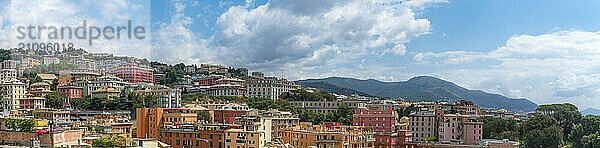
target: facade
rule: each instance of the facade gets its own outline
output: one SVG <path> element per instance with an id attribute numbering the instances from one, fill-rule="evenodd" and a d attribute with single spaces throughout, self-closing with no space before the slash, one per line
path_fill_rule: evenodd
<path id="1" fill-rule="evenodd" d="M 47 65 L 55 64 L 59 64 L 60 63 L 60 59 L 54 56 L 42 56 L 42 64 Z"/>
<path id="2" fill-rule="evenodd" d="M 2 96 L 3 100 L 2 104 L 4 108 L 5 109 L 9 111 L 11 110 L 15 110 L 19 109 L 20 105 L 19 104 L 19 100 L 27 98 L 26 94 L 27 94 L 26 88 L 26 84 L 19 81 L 20 80 L 13 79 L 12 80 L 2 81 L 0 85 L 2 88 L 1 90 L 5 91 L 5 96 Z"/>
<path id="3" fill-rule="evenodd" d="M 454 105 L 454 107 L 459 113 L 467 115 L 478 115 L 479 113 L 477 106 L 472 101 L 468 101 L 463 100 L 456 102 Z"/>
<path id="4" fill-rule="evenodd" d="M 434 113 L 414 113 L 409 115 L 411 132 L 413 133 L 413 141 L 418 142 L 422 142 L 426 141 L 426 139 L 434 137 L 437 137 L 437 122 L 436 117 Z"/>
<path id="5" fill-rule="evenodd" d="M 70 99 L 82 98 L 83 96 L 83 87 L 81 87 L 70 85 L 64 85 L 62 86 L 58 86 L 57 89 L 59 95 L 65 98 Z"/>
<path id="6" fill-rule="evenodd" d="M 245 96 L 245 92 L 246 92 L 245 88 L 241 85 L 223 84 L 218 84 L 211 86 L 206 90 L 205 89 L 205 94 L 211 96 L 224 96 L 241 97 Z"/>
<path id="7" fill-rule="evenodd" d="M 122 91 L 128 84 L 128 83 L 123 81 L 121 78 L 113 76 L 107 75 L 108 76 L 104 76 L 93 78 L 89 80 L 82 79 L 75 82 L 74 85 L 83 88 L 82 90 L 82 94 L 85 95 L 90 95 L 95 91 L 99 89 L 103 89 L 110 88 L 114 89 L 118 91 Z"/>
<path id="8" fill-rule="evenodd" d="M 22 109 L 32 110 L 33 109 L 40 109 L 45 108 L 45 98 L 43 97 L 39 97 L 29 96 L 26 98 L 20 99 L 19 102 L 19 108 Z"/>
<path id="9" fill-rule="evenodd" d="M 476 144 L 482 139 L 483 131 L 483 122 L 479 122 L 473 117 L 468 115 L 452 114 L 446 114 L 440 122 L 439 127 L 439 142 L 444 143 L 455 143 L 466 144 L 471 145 Z"/>
<path id="10" fill-rule="evenodd" d="M 138 85 L 130 88 L 132 92 L 138 93 L 140 95 L 150 95 L 156 97 L 157 97 L 158 101 L 160 107 L 165 108 L 176 108 L 180 107 L 180 102 L 182 93 L 181 89 L 177 89 L 166 87 L 168 86 L 160 85 Z"/>
<path id="11" fill-rule="evenodd" d="M 0 80 L 3 81 L 14 79 L 17 79 L 18 75 L 17 70 L 15 69 L 0 69 Z"/>
<path id="12" fill-rule="evenodd" d="M 391 108 L 387 109 L 374 109 L 362 108 L 358 108 L 354 110 L 353 118 L 352 122 L 353 121 L 352 125 L 357 126 L 364 126 L 371 127 L 374 132 L 383 133 L 388 133 L 395 132 L 396 128 L 395 126 L 397 122 L 397 112 Z"/>
<path id="13" fill-rule="evenodd" d="M 149 66 L 141 64 L 128 63 L 124 63 L 116 66 L 110 71 L 110 75 L 111 74 L 122 79 L 126 82 L 131 83 L 154 83 L 154 74 L 153 69 Z"/>
<path id="14" fill-rule="evenodd" d="M 303 122 L 296 126 L 288 128 L 282 131 L 278 132 L 278 136 L 281 137 L 282 142 L 291 144 L 294 147 L 305 147 L 350 148 L 375 148 L 375 142 L 374 133 L 366 127 L 358 126 L 342 126 L 338 124 L 328 124 L 326 123 L 318 125 L 313 125 L 310 123 Z"/>
<path id="15" fill-rule="evenodd" d="M 53 92 L 50 90 L 50 85 L 46 83 L 42 82 L 38 82 L 30 85 L 29 88 L 28 92 L 34 96 L 37 97 L 43 97 L 49 94 Z"/>
<path id="16" fill-rule="evenodd" d="M 225 147 L 237 148 L 238 147 L 250 148 L 252 147 L 256 148 L 263 147 L 270 143 L 272 139 L 272 121 L 269 117 L 249 116 L 243 117 L 236 117 L 234 124 L 234 128 L 225 131 Z"/>
<path id="17" fill-rule="evenodd" d="M 349 106 L 347 107 L 351 109 L 363 108 L 366 106 L 365 105 L 364 101 L 289 101 L 289 103 L 293 105 L 302 109 L 309 110 L 311 110 L 317 113 L 319 113 L 336 112 L 339 107 L 343 105 Z"/>
<path id="18" fill-rule="evenodd" d="M 250 112 L 250 108 L 246 105 L 232 104 L 228 104 L 215 109 L 214 108 L 213 122 L 218 123 L 223 123 L 230 124 L 234 122 L 235 118 L 245 116 Z"/>
<path id="19" fill-rule="evenodd" d="M 220 79 L 216 77 L 202 77 L 204 78 L 200 78 L 199 81 L 199 86 L 211 86 L 216 85 L 216 80 Z"/>
<path id="20" fill-rule="evenodd" d="M 255 97 L 266 98 L 274 100 L 279 98 L 280 95 L 291 90 L 295 90 L 299 88 L 298 84 L 294 82 L 291 82 L 285 79 L 279 79 L 275 77 L 258 77 L 254 76 L 248 79 L 247 96 L 250 97 Z"/>

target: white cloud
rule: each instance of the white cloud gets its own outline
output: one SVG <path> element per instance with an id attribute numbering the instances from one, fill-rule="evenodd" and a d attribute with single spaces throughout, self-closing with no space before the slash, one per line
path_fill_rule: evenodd
<path id="1" fill-rule="evenodd" d="M 528 98 L 538 103 L 571 102 L 583 108 L 590 106 L 600 107 L 600 101 L 596 101 L 600 96 L 599 89 L 600 75 L 596 74 L 600 71 L 600 32 L 590 32 L 574 30 L 562 30 L 539 35 L 517 35 L 508 39 L 504 45 L 490 52 L 473 52 L 459 51 L 429 52 L 419 53 L 414 56 L 413 60 L 419 63 L 426 63 L 447 66 L 456 65 L 469 67 L 456 69 L 449 68 L 437 71 L 439 76 L 468 86 L 472 88 L 503 94 L 513 97 L 523 97 Z"/>
<path id="2" fill-rule="evenodd" d="M 232 7 L 218 18 L 217 24 L 220 30 L 214 36 L 213 41 L 224 63 L 249 67 L 272 68 L 285 68 L 320 66 L 350 63 L 359 63 L 355 61 L 367 55 L 378 55 L 391 54 L 403 56 L 406 52 L 406 45 L 411 39 L 426 34 L 430 31 L 430 25 L 427 19 L 417 18 L 411 6 L 396 1 L 379 0 L 375 1 L 329 1 L 325 2 L 273 1 L 253 9 L 237 6 Z"/>

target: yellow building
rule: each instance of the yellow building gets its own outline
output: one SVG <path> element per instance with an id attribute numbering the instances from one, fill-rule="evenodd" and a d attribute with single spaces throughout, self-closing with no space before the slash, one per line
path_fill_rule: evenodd
<path id="1" fill-rule="evenodd" d="M 290 144 L 295 147 L 308 147 L 331 148 L 365 148 L 374 147 L 375 138 L 374 137 L 374 133 L 368 127 L 360 126 L 343 126 L 338 123 L 326 123 L 319 125 L 312 125 L 311 123 L 303 122 L 300 125 L 291 127 L 277 133 L 282 138 L 282 142 Z"/>
<path id="2" fill-rule="evenodd" d="M 239 117 L 235 119 L 234 123 L 235 129 L 230 129 L 225 131 L 225 147 L 238 148 L 254 148 L 265 147 L 269 143 L 271 143 L 272 136 L 271 129 L 272 125 L 272 121 L 270 117 L 247 116 L 249 117 Z"/>

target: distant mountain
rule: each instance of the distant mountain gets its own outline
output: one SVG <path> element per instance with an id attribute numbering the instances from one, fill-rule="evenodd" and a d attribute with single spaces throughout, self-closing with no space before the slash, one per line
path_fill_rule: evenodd
<path id="1" fill-rule="evenodd" d="M 429 76 L 418 76 L 404 82 L 383 82 L 371 79 L 367 80 L 362 80 L 351 78 L 331 77 L 323 79 L 316 79 L 300 80 L 299 83 L 304 87 L 310 87 L 323 89 L 335 93 L 345 94 L 331 90 L 343 90 L 343 88 L 379 97 L 400 98 L 413 101 L 435 101 L 442 100 L 449 101 L 468 100 L 473 101 L 481 107 L 490 108 L 502 108 L 514 111 L 531 111 L 536 109 L 538 105 L 526 99 L 513 99 L 497 94 L 492 94 L 484 92 L 480 90 L 469 90 L 450 82 Z"/>
<path id="2" fill-rule="evenodd" d="M 583 115 L 600 115 L 600 109 L 595 109 L 597 108 L 588 107 L 590 108 L 587 108 L 581 112 Z"/>
<path id="3" fill-rule="evenodd" d="M 335 85 L 330 84 L 326 82 L 307 82 L 302 84 L 303 87 L 319 88 L 320 89 L 326 90 L 326 91 L 331 93 L 340 94 L 348 96 L 352 95 L 369 96 L 374 96 L 372 95 L 357 91 L 353 89 L 343 87 L 339 87 Z"/>

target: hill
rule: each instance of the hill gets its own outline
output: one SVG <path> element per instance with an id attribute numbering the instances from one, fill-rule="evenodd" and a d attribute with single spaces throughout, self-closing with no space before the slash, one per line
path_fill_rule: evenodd
<path id="1" fill-rule="evenodd" d="M 582 115 L 600 115 L 600 110 L 598 109 L 589 107 L 589 108 L 584 109 L 586 110 L 581 111 Z"/>
<path id="2" fill-rule="evenodd" d="M 337 90 L 344 88 L 366 94 L 379 97 L 400 98 L 411 101 L 436 101 L 441 100 L 448 101 L 469 100 L 474 102 L 481 107 L 488 108 L 502 108 L 514 111 L 531 111 L 536 109 L 538 105 L 526 99 L 513 99 L 497 94 L 486 93 L 486 92 L 479 90 L 469 90 L 450 82 L 429 76 L 419 76 L 403 82 L 384 82 L 372 79 L 366 80 L 361 80 L 352 78 L 332 77 L 321 79 L 316 79 L 300 80 L 299 83 L 304 87 L 310 87 L 323 89 L 335 93 L 340 93 L 330 90 Z"/>

